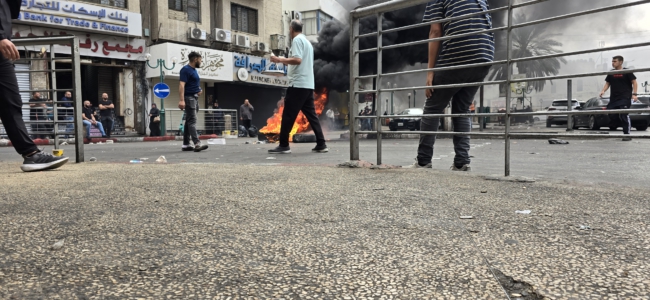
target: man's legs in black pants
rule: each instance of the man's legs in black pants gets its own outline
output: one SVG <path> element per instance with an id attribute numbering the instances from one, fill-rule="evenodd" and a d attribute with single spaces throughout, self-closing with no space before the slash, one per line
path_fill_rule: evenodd
<path id="1" fill-rule="evenodd" d="M 456 114 L 465 113 L 469 113 L 469 108 L 479 87 L 465 87 L 463 88 L 456 88 L 434 89 L 433 96 L 426 100 L 424 108 L 424 114 L 442 114 L 447 106 L 453 98 L 452 107 L 452 113 Z M 478 67 L 465 69 L 437 72 L 434 77 L 434 85 L 441 85 L 461 83 L 482 82 L 489 70 L 489 67 Z M 456 168 L 470 163 L 469 153 L 470 145 L 470 140 L 469 136 L 454 136 L 453 139 L 456 155 L 454 161 Z M 433 154 L 433 149 L 436 137 L 432 135 L 421 135 L 418 150 L 417 162 L 421 167 L 431 163 Z M 452 119 L 454 126 L 454 130 L 458 132 L 471 132 L 471 119 L 467 117 L 457 117 Z M 421 131 L 438 131 L 440 118 L 422 118 L 421 123 Z"/>
<path id="2" fill-rule="evenodd" d="M 112 117 L 101 117 L 101 121 L 102 125 L 103 126 L 107 137 L 110 138 L 111 136 L 112 129 L 113 125 L 113 121 Z"/>
<path id="3" fill-rule="evenodd" d="M 247 131 L 251 126 L 251 120 L 247 119 L 244 119 L 243 122 L 243 124 Z"/>
<path id="4" fill-rule="evenodd" d="M 280 137 L 280 147 L 289 147 L 289 136 L 299 112 L 302 111 L 309 122 L 316 136 L 318 145 L 321 146 L 325 145 L 325 141 L 322 129 L 315 111 L 313 90 L 309 89 L 296 88 L 290 87 L 287 91 L 284 102 L 284 108 L 282 118 Z"/>
<path id="5" fill-rule="evenodd" d="M 25 124 L 22 118 L 22 106 L 23 106 L 15 73 L 14 66 L 10 61 L 0 55 L 0 118 L 11 142 L 15 149 L 19 154 L 26 155 L 38 151 L 38 149 L 28 134 Z"/>

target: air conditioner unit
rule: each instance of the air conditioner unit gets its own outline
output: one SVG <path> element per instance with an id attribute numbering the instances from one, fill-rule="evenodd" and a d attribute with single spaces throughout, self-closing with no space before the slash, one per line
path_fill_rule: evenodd
<path id="1" fill-rule="evenodd" d="M 249 48 L 251 47 L 250 43 L 250 39 L 248 36 L 242 35 L 235 35 L 234 38 L 234 44 L 237 46 L 245 48 Z"/>
<path id="2" fill-rule="evenodd" d="M 269 50 L 268 45 L 262 42 L 257 42 L 255 45 L 254 50 L 260 52 L 268 52 Z"/>
<path id="3" fill-rule="evenodd" d="M 284 51 L 287 46 L 286 43 L 286 36 L 278 34 L 273 34 L 275 35 L 271 35 L 271 50 L 279 51 Z"/>
<path id="4" fill-rule="evenodd" d="M 189 37 L 192 39 L 205 41 L 207 39 L 207 35 L 206 31 L 199 28 L 190 28 Z"/>
<path id="5" fill-rule="evenodd" d="M 225 43 L 229 44 L 232 43 L 232 36 L 231 31 L 223 29 L 218 28 L 214 28 L 213 31 L 213 37 L 215 42 Z"/>
<path id="6" fill-rule="evenodd" d="M 302 13 L 297 11 L 293 11 L 291 12 L 292 20 L 296 19 L 294 20 L 302 20 Z"/>

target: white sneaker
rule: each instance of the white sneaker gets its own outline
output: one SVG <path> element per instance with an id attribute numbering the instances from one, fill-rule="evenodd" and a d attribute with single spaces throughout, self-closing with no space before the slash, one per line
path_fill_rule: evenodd
<path id="1" fill-rule="evenodd" d="M 403 166 L 403 168 L 413 168 L 417 169 L 420 168 L 432 168 L 432 163 L 428 163 L 427 165 L 423 166 L 421 166 L 417 160 L 417 158 L 414 163 L 410 165 L 406 166 Z"/>
<path id="2" fill-rule="evenodd" d="M 451 166 L 450 170 L 455 171 L 463 171 L 467 172 L 471 171 L 471 168 L 469 164 L 465 164 L 460 168 L 458 168 L 454 165 Z"/>

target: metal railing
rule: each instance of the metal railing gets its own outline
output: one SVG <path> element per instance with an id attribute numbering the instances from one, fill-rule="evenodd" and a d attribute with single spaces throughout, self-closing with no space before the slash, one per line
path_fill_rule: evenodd
<path id="1" fill-rule="evenodd" d="M 227 132 L 232 133 L 234 130 L 235 136 L 238 129 L 238 110 L 234 109 L 199 109 L 197 116 L 197 120 L 196 129 L 202 134 L 214 134 L 221 135 Z M 166 132 L 173 132 L 177 135 L 184 135 L 180 128 L 184 128 L 185 121 L 184 116 L 184 111 L 177 108 L 166 108 L 166 115 L 167 120 L 166 125 Z"/>
<path id="2" fill-rule="evenodd" d="M 355 116 L 358 109 L 358 98 L 360 94 L 374 94 L 378 96 L 383 92 L 387 92 L 452 88 L 505 84 L 507 88 L 505 107 L 506 113 L 431 114 L 417 115 L 408 115 L 412 117 L 442 118 L 447 117 L 505 117 L 505 131 L 501 133 L 419 131 L 420 135 L 461 135 L 481 137 L 501 137 L 505 139 L 505 176 L 510 176 L 510 154 L 511 138 L 524 138 L 579 137 L 583 135 L 575 134 L 541 133 L 512 133 L 511 128 L 511 118 L 519 116 L 558 115 L 567 116 L 567 127 L 572 130 L 572 116 L 579 115 L 627 114 L 632 113 L 648 113 L 648 109 L 625 109 L 590 111 L 573 111 L 570 104 L 567 111 L 521 112 L 511 112 L 512 91 L 510 87 L 511 83 L 567 79 L 636 72 L 649 72 L 650 68 L 644 68 L 628 70 L 583 73 L 553 76 L 515 79 L 512 78 L 513 63 L 614 50 L 634 48 L 650 46 L 650 42 L 638 43 L 609 47 L 521 58 L 512 58 L 512 29 L 526 27 L 586 15 L 650 3 L 650 0 L 639 0 L 623 4 L 614 5 L 517 24 L 513 24 L 513 10 L 547 1 L 549 0 L 535 0 L 514 4 L 515 0 L 508 0 L 508 5 L 462 16 L 420 23 L 386 30 L 382 29 L 384 13 L 410 7 L 428 2 L 428 0 L 395 0 L 356 9 L 351 12 L 350 33 L 350 97 L 349 101 L 350 121 L 350 160 L 359 160 L 359 134 L 377 134 L 377 165 L 382 164 L 382 134 L 381 119 L 404 117 L 399 115 L 382 115 L 382 101 L 375 101 L 375 116 Z M 382 73 L 382 50 L 394 49 L 484 33 L 491 33 L 506 30 L 507 59 L 485 63 L 467 64 L 463 65 L 386 73 Z M 381 45 L 383 34 L 462 19 L 477 15 L 507 11 L 507 25 L 485 30 L 386 46 Z M 497 80 L 472 83 L 391 88 L 382 88 L 381 79 L 386 77 L 433 71 L 453 70 L 483 66 L 492 66 L 506 64 L 506 80 Z M 359 76 L 359 55 L 372 52 L 377 53 L 377 74 Z M 360 19 L 371 16 L 377 16 L 377 31 L 360 35 Z M 362 131 L 356 129 L 357 119 L 373 119 L 376 130 Z M 378 47 L 359 50 L 360 38 L 376 37 Z M 374 90 L 361 90 L 358 82 L 363 79 L 376 79 Z M 412 134 L 412 131 L 390 131 L 391 134 Z M 629 137 L 620 134 L 603 136 L 602 138 Z M 571 83 L 569 79 L 567 99 L 571 99 Z M 649 135 L 635 135 L 634 138 L 650 138 Z M 478 111 L 483 111 L 483 101 Z"/>
<path id="3" fill-rule="evenodd" d="M 50 135 L 54 137 L 54 148 L 59 149 L 61 135 L 80 137 L 75 140 L 75 156 L 77 164 L 84 161 L 84 146 L 83 142 L 84 128 L 82 121 L 82 105 L 81 84 L 79 42 L 78 38 L 73 36 L 58 36 L 54 37 L 16 38 L 11 40 L 19 50 L 24 50 L 26 55 L 15 63 L 30 63 L 30 70 L 16 70 L 16 74 L 25 73 L 33 74 L 38 73 L 47 73 L 50 80 L 46 83 L 47 89 L 29 88 L 20 90 L 21 94 L 30 93 L 29 97 L 32 97 L 31 93 L 38 92 L 45 94 L 50 94 L 53 96 L 43 95 L 41 101 L 35 100 L 23 102 L 23 108 L 30 111 L 29 120 L 25 120 L 28 132 L 35 136 Z M 72 73 L 72 86 L 68 89 L 57 89 L 56 74 L 64 72 Z M 66 44 L 71 45 L 69 57 L 56 57 L 54 50 L 54 45 Z M 69 104 L 69 101 L 60 101 L 58 95 L 64 96 L 59 92 L 71 91 L 73 96 L 72 101 L 72 107 L 60 107 L 64 104 Z M 49 68 L 39 69 L 34 69 L 31 63 L 35 61 L 46 61 Z M 64 60 L 71 65 L 71 69 L 56 69 L 56 61 Z M 45 53 L 39 49 L 33 52 L 28 49 L 36 50 L 35 46 L 47 47 Z M 30 53 L 42 53 L 41 57 L 30 57 Z M 4 128 L 0 128 L 0 132 L 4 132 Z M 35 105 L 30 108 L 30 104 Z M 32 83 L 30 78 L 30 87 Z"/>

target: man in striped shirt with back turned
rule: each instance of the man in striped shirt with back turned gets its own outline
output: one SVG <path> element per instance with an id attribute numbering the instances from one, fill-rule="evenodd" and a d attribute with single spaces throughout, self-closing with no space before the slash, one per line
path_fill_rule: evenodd
<path id="1" fill-rule="evenodd" d="M 478 33 L 443 41 L 429 42 L 428 68 L 441 67 L 448 67 L 461 65 L 492 62 L 494 57 L 494 38 L 492 33 Z M 451 101 L 452 114 L 468 113 L 479 86 L 472 87 L 432 89 L 426 91 L 427 98 L 424 108 L 424 114 L 441 114 Z M 428 2 L 424 16 L 423 22 L 439 20 L 477 13 L 488 10 L 487 0 L 437 0 Z M 448 22 L 431 24 L 429 39 L 463 34 L 492 29 L 491 15 L 484 13 Z M 490 66 L 483 66 L 433 72 L 428 72 L 426 86 L 482 82 L 489 71 Z M 470 136 L 453 136 L 453 142 L 456 155 L 451 169 L 457 171 L 470 171 Z M 416 162 L 410 167 L 417 168 L 432 168 L 433 147 L 436 137 L 421 135 Z M 467 117 L 457 117 L 452 119 L 455 131 L 460 132 L 471 132 L 471 119 Z M 437 131 L 439 126 L 440 118 L 422 118 L 421 125 L 421 131 Z"/>

